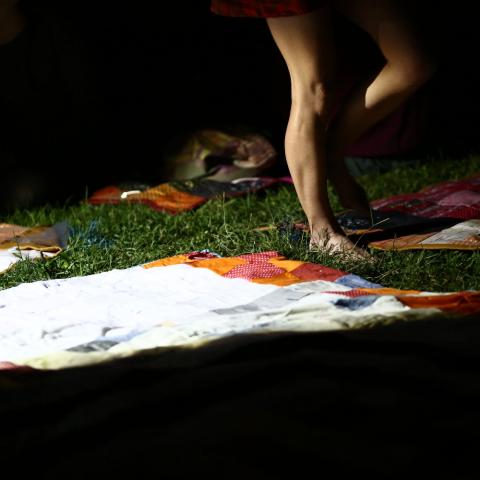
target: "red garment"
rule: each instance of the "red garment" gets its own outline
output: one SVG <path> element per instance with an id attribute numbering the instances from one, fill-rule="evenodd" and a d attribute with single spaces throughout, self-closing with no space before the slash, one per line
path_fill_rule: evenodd
<path id="1" fill-rule="evenodd" d="M 289 16 L 299 15 L 311 12 L 325 5 L 329 0 L 249 0 L 212 0 L 211 5 L 211 11 L 219 15 L 237 17 L 258 17 L 263 18 Z"/>

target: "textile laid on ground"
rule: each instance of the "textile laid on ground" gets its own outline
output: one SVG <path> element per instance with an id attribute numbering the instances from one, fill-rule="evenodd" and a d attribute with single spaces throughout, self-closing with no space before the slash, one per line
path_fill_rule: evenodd
<path id="1" fill-rule="evenodd" d="M 396 228 L 403 226 L 413 226 L 417 224 L 429 226 L 442 219 L 447 219 L 458 222 L 462 220 L 468 220 L 480 218 L 480 174 L 463 180 L 449 181 L 429 186 L 416 193 L 398 195 L 373 201 L 371 205 L 374 210 L 373 229 L 377 228 L 382 230 Z M 341 224 L 348 229 L 362 232 L 372 230 L 372 220 L 362 217 L 357 217 L 351 212 L 346 212 L 339 216 Z"/>
<path id="2" fill-rule="evenodd" d="M 33 228 L 10 224 L 0 224 L 0 273 L 6 271 L 18 261 L 23 259 L 52 258 L 61 252 L 66 246 L 68 234 L 68 228 L 67 224 L 62 222 L 51 226 L 41 226 Z"/>
<path id="3" fill-rule="evenodd" d="M 480 324 L 478 318 L 462 317 L 398 323 L 378 328 L 324 332 L 234 336 L 193 349 L 177 348 L 88 367 L 39 372 L 28 368 L 0 372 L 0 447 L 3 472 L 15 472 L 16 478 L 29 478 L 35 468 L 34 479 L 137 478 L 214 478 L 234 480 L 310 478 L 314 468 L 323 478 L 359 478 L 401 480 L 413 478 L 438 479 L 475 479 L 478 475 L 478 446 L 480 437 Z"/>
<path id="4" fill-rule="evenodd" d="M 419 193 L 397 195 L 384 199 L 377 200 L 371 203 L 374 209 L 384 212 L 402 212 L 419 217 L 426 218 L 454 218 L 460 220 L 466 220 L 480 218 L 480 174 L 470 178 L 454 181 L 447 181 L 424 188 Z"/>
<path id="5" fill-rule="evenodd" d="M 315 264 L 285 259 L 274 251 L 223 258 L 207 252 L 194 252 L 123 270 L 116 270 L 89 276 L 24 284 L 0 292 L 0 360 L 5 368 L 28 366 L 43 369 L 54 369 L 98 362 L 130 355 L 141 350 L 179 345 L 197 346 L 214 339 L 239 333 L 262 333 L 280 331 L 310 331 L 342 329 L 409 319 L 427 318 L 440 312 L 467 313 L 480 312 L 480 292 L 462 292 L 442 294 L 382 288 L 357 276 Z"/>
<path id="6" fill-rule="evenodd" d="M 402 236 L 397 238 L 370 242 L 368 247 L 384 250 L 399 250 L 422 249 L 447 249 L 470 250 L 480 250 L 480 220 L 469 220 L 455 225 L 439 232 L 434 232 Z"/>
<path id="7" fill-rule="evenodd" d="M 210 180 L 229 181 L 247 177 L 257 177 L 274 164 L 277 157 L 277 153 L 271 143 L 262 135 L 251 133 L 239 134 L 231 134 L 216 130 L 200 130 L 191 134 L 187 138 L 177 139 L 174 145 L 170 146 L 165 153 L 164 165 L 166 176 L 169 180 L 184 180 L 197 178 L 201 176 L 208 176 Z"/>
<path id="8" fill-rule="evenodd" d="M 207 178 L 165 183 L 142 191 L 138 190 L 125 191 L 115 186 L 106 187 L 97 191 L 87 200 L 92 205 L 105 204 L 116 204 L 124 202 L 145 204 L 156 210 L 172 214 L 179 213 L 193 209 L 205 203 L 212 198 L 224 196 L 229 197 L 241 196 L 261 190 L 283 181 L 290 182 L 289 178 L 255 177 L 251 178 L 239 179 L 229 182 L 223 182 Z"/>
<path id="9" fill-rule="evenodd" d="M 387 199 L 374 201 L 371 205 L 384 214 L 397 213 L 409 215 L 427 221 L 423 226 L 420 222 L 417 230 L 406 235 L 402 235 L 400 231 L 396 232 L 395 238 L 383 239 L 369 243 L 369 247 L 386 250 L 426 249 L 445 249 L 476 250 L 480 249 L 480 175 L 462 180 L 445 182 L 427 187 L 415 194 L 399 195 Z M 451 223 L 445 228 L 436 228 L 434 222 L 444 220 Z M 428 225 L 429 220 L 433 223 Z"/>
<path id="10" fill-rule="evenodd" d="M 286 181 L 291 182 L 289 177 L 279 179 L 259 176 L 276 161 L 277 153 L 269 141 L 261 135 L 252 133 L 231 134 L 215 130 L 198 130 L 185 139 L 175 141 L 180 144 L 170 146 L 165 154 L 165 169 L 169 182 L 152 187 L 126 189 L 119 186 L 108 186 L 93 193 L 88 202 L 92 204 L 115 204 L 125 201 L 145 204 L 156 210 L 172 214 L 178 213 L 196 208 L 212 198 L 224 195 L 228 197 L 240 196 L 266 188 L 278 182 Z"/>
<path id="11" fill-rule="evenodd" d="M 373 220 L 356 216 L 354 212 L 345 212 L 338 216 L 339 222 L 349 235 L 363 235 L 369 247 L 386 250 L 431 249 L 452 249 L 475 250 L 480 249 L 480 175 L 462 180 L 444 182 L 424 188 L 419 193 L 398 195 L 385 199 L 377 200 L 371 203 L 373 209 Z"/>
<path id="12" fill-rule="evenodd" d="M 426 218 L 418 217 L 400 212 L 383 212 L 376 210 L 371 210 L 372 216 L 368 218 L 364 216 L 359 216 L 355 211 L 346 211 L 337 215 L 337 219 L 347 236 L 358 237 L 365 240 L 363 243 L 368 243 L 368 246 L 372 246 L 372 240 L 377 237 L 390 239 L 394 235 L 415 231 L 433 230 L 436 232 L 442 228 L 456 224 L 459 220 L 446 218 Z M 309 234 L 309 230 L 308 225 L 299 221 L 293 222 L 285 221 L 275 225 L 258 227 L 253 230 L 258 231 L 267 231 L 278 229 L 282 234 L 286 234 L 294 241 L 300 239 L 302 233 Z"/>

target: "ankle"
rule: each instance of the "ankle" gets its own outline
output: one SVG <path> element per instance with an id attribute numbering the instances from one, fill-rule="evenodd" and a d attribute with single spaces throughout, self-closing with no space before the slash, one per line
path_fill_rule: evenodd
<path id="1" fill-rule="evenodd" d="M 320 221 L 314 222 L 309 222 L 310 230 L 311 235 L 318 235 L 322 237 L 339 234 L 343 235 L 343 231 L 336 221 L 333 222 L 326 220 L 319 222 Z"/>

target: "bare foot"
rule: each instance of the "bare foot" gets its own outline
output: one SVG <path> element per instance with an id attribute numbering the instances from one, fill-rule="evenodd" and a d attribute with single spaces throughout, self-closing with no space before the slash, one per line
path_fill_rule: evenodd
<path id="1" fill-rule="evenodd" d="M 373 257 L 365 250 L 355 245 L 349 238 L 342 234 L 331 230 L 327 228 L 322 228 L 311 233 L 310 246 L 310 250 L 323 252 L 334 255 L 339 255 L 354 260 L 371 260 Z"/>

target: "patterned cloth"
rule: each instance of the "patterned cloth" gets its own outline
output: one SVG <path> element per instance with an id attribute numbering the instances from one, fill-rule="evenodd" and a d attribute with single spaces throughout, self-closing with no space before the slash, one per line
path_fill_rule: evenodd
<path id="1" fill-rule="evenodd" d="M 88 200 L 91 205 L 106 204 L 118 204 L 122 202 L 145 204 L 156 210 L 171 214 L 176 214 L 193 209 L 205 203 L 210 199 L 223 196 L 230 197 L 241 196 L 261 190 L 283 181 L 290 183 L 289 178 L 254 177 L 227 182 L 211 180 L 207 178 L 165 183 L 142 191 L 125 191 L 115 186 L 109 186 L 95 192 Z"/>
<path id="2" fill-rule="evenodd" d="M 273 165 L 277 157 L 277 152 L 269 141 L 262 135 L 247 132 L 227 133 L 222 131 L 205 129 L 194 132 L 181 140 L 177 139 L 165 152 L 165 175 L 171 181 L 152 187 L 137 185 L 126 190 L 119 186 L 108 186 L 95 192 L 88 201 L 92 204 L 110 203 L 115 204 L 123 201 L 145 204 L 156 210 L 173 214 L 193 209 L 205 203 L 211 198 L 224 195 L 230 197 L 242 195 L 262 189 L 282 180 L 261 176 L 265 170 Z"/>
<path id="3" fill-rule="evenodd" d="M 462 180 L 456 180 L 444 182 L 427 187 L 423 189 L 418 193 L 398 195 L 372 202 L 372 207 L 382 212 L 401 212 L 418 217 L 429 218 L 451 218 L 461 220 L 466 220 L 480 218 L 480 175 L 478 175 Z"/>
<path id="4" fill-rule="evenodd" d="M 444 230 L 425 233 L 406 235 L 391 239 L 373 241 L 369 243 L 369 247 L 382 250 L 387 250 L 438 249 L 473 250 L 480 250 L 480 219 L 462 222 Z"/>
<path id="5" fill-rule="evenodd" d="M 385 250 L 436 249 L 449 249 L 476 250 L 480 249 L 480 174 L 466 179 L 449 181 L 429 186 L 416 193 L 397 195 L 371 202 L 373 223 L 371 218 L 360 217 L 353 211 L 342 212 L 337 218 L 347 234 L 361 236 L 363 241 L 367 241 L 370 247 Z"/>
<path id="6" fill-rule="evenodd" d="M 451 226 L 463 220 L 480 219 L 480 175 L 476 175 L 469 178 L 461 180 L 448 181 L 428 186 L 416 193 L 402 194 L 376 200 L 371 203 L 373 220 L 364 216 L 359 216 L 353 211 L 345 211 L 337 216 L 340 224 L 349 234 L 364 234 L 382 231 L 391 231 L 397 233 L 400 228 L 416 228 L 418 233 L 424 227 L 431 229 L 436 226 L 442 226 L 437 231 L 447 226 Z"/>
<path id="7" fill-rule="evenodd" d="M 198 346 L 215 339 L 242 333 L 261 333 L 302 331 L 309 332 L 363 327 L 401 320 L 426 319 L 443 313 L 467 314 L 480 312 L 480 292 L 432 293 L 384 288 L 355 275 L 312 263 L 288 259 L 272 251 L 222 258 L 211 252 L 202 251 L 180 255 L 123 270 L 116 270 L 88 276 L 35 282 L 0 291 L 0 368 L 11 370 L 21 365 L 42 369 L 56 369 L 102 362 L 133 355 L 142 351 L 177 346 Z"/>
<path id="8" fill-rule="evenodd" d="M 288 0 L 284 1 L 278 0 L 212 0 L 211 5 L 211 11 L 219 15 L 237 17 L 258 17 L 262 18 L 290 16 L 305 14 L 313 11 L 326 5 L 328 0 Z"/>

